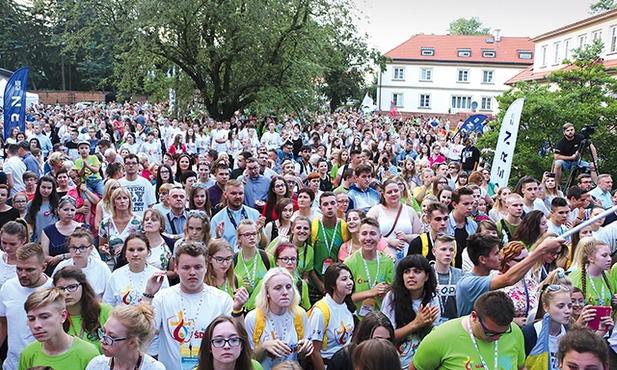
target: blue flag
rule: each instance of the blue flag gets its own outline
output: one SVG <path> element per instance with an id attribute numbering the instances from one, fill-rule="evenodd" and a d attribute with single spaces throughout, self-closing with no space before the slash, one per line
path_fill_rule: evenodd
<path id="1" fill-rule="evenodd" d="M 25 121 L 26 99 L 27 84 L 29 68 L 27 67 L 23 67 L 12 74 L 5 88 L 4 95 L 3 110 L 4 108 L 4 138 L 5 140 L 10 136 L 11 130 L 15 127 L 19 127 L 20 131 L 25 132 Z"/>
<path id="2" fill-rule="evenodd" d="M 482 127 L 482 123 L 487 120 L 487 116 L 481 114 L 477 114 L 470 117 L 466 120 L 462 126 L 461 125 L 460 131 L 464 132 L 468 134 L 469 133 L 474 132 Z"/>

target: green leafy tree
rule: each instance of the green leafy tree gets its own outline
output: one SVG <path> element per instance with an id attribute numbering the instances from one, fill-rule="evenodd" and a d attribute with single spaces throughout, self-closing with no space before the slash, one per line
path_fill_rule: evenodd
<path id="1" fill-rule="evenodd" d="M 591 4 L 590 5 L 589 13 L 592 14 L 598 14 L 612 9 L 616 7 L 615 0 L 599 0 L 598 2 Z"/>
<path id="2" fill-rule="evenodd" d="M 468 19 L 464 18 L 460 18 L 453 21 L 449 23 L 449 27 L 448 32 L 453 35 L 490 35 L 491 31 L 489 27 L 483 27 L 483 23 L 480 19 L 475 17 L 472 17 Z"/>
<path id="3" fill-rule="evenodd" d="M 547 80 L 554 88 L 534 82 L 518 82 L 513 89 L 507 91 L 497 98 L 500 107 L 499 122 L 492 131 L 482 137 L 476 145 L 480 148 L 495 148 L 497 141 L 501 122 L 509 105 L 516 99 L 524 97 L 525 99 L 510 179 L 510 183 L 515 183 L 522 176 L 526 175 L 541 178 L 543 172 L 551 169 L 553 157 L 551 152 L 545 159 L 538 153 L 547 141 L 554 145 L 563 136 L 562 125 L 567 122 L 572 122 L 579 132 L 584 125 L 598 123 L 599 127 L 591 138 L 598 151 L 600 173 L 614 173 L 617 168 L 617 153 L 612 149 L 617 138 L 615 134 L 617 118 L 617 81 L 606 70 L 599 56 L 603 47 L 601 41 L 597 40 L 592 45 L 574 51 L 574 60 L 571 64 L 572 68 L 557 71 L 547 76 Z M 584 153 L 583 160 L 590 160 L 590 156 Z M 491 163 L 493 159 L 489 156 L 486 162 Z"/>

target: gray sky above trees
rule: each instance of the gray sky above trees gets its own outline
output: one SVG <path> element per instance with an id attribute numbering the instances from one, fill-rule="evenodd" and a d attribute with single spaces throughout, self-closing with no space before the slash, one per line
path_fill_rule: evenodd
<path id="1" fill-rule="evenodd" d="M 588 10 L 592 0 L 486 0 L 440 0 L 436 1 L 416 0 L 355 0 L 356 7 L 364 13 L 358 25 L 361 30 L 368 33 L 371 43 L 384 53 L 398 45 L 416 33 L 435 34 L 445 34 L 451 21 L 460 18 L 477 17 L 483 22 L 483 26 L 501 30 L 501 36 L 525 36 L 534 37 L 551 30 L 574 22 L 589 16 Z"/>

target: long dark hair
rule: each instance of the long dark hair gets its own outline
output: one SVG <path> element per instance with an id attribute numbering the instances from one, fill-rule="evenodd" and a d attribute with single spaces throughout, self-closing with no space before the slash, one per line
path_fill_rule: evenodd
<path id="1" fill-rule="evenodd" d="M 189 203 L 189 210 L 195 210 L 197 209 L 194 201 L 194 197 L 197 192 L 201 190 L 205 191 L 206 201 L 204 205 L 204 209 L 208 217 L 211 217 L 212 207 L 210 198 L 208 190 L 206 187 L 201 186 L 202 184 L 195 183 L 191 188 L 188 195 Z"/>
<path id="2" fill-rule="evenodd" d="M 163 163 L 159 167 L 157 171 L 156 180 L 155 190 L 157 199 L 158 201 L 159 195 L 159 190 L 162 184 L 167 183 L 174 184 L 172 168 L 167 164 Z M 169 178 L 167 181 L 163 181 L 160 175 L 160 171 L 162 168 L 166 168 L 169 172 Z"/>
<path id="3" fill-rule="evenodd" d="M 82 296 L 80 302 L 81 306 L 82 328 L 87 334 L 96 334 L 98 328 L 102 326 L 99 320 L 99 318 L 101 311 L 101 307 L 93 288 L 88 281 L 86 275 L 82 272 L 80 268 L 71 265 L 67 265 L 56 272 L 53 278 L 54 287 L 59 279 L 74 279 L 82 286 Z M 63 325 L 65 332 L 68 332 L 71 324 L 70 320 L 66 320 Z"/>
<path id="4" fill-rule="evenodd" d="M 393 303 L 394 311 L 396 319 L 395 323 L 397 328 L 401 328 L 413 321 L 416 317 L 416 313 L 413 308 L 410 291 L 405 287 L 404 274 L 408 269 L 415 268 L 423 271 L 427 274 L 428 278 L 424 284 L 424 294 L 422 298 L 422 305 L 428 306 L 436 294 L 437 282 L 435 274 L 429 262 L 425 257 L 415 254 L 403 258 L 398 264 L 394 281 L 392 285 Z M 432 330 L 433 324 L 423 326 L 416 332 L 422 337 L 426 336 Z"/>
<path id="5" fill-rule="evenodd" d="M 334 263 L 328 267 L 325 273 L 323 278 L 324 282 L 324 287 L 327 293 L 333 297 L 334 292 L 336 287 L 336 282 L 342 270 L 345 270 L 349 272 L 351 280 L 354 282 L 352 293 L 345 297 L 344 302 L 351 313 L 354 314 L 357 308 L 355 304 L 352 299 L 352 295 L 355 290 L 355 282 L 353 278 L 353 274 L 349 267 L 343 264 L 339 263 Z"/>
<path id="6" fill-rule="evenodd" d="M 247 332 L 243 324 L 233 317 L 222 315 L 214 319 L 206 329 L 199 352 L 199 358 L 197 370 L 214 370 L 214 360 L 210 346 L 213 338 L 213 331 L 220 323 L 228 322 L 233 325 L 242 341 L 241 345 L 242 349 L 239 356 L 236 360 L 234 367 L 236 369 L 249 370 L 253 370 L 253 366 L 251 361 L 252 353 Z"/>
<path id="7" fill-rule="evenodd" d="M 281 181 L 284 183 L 286 190 L 285 197 L 289 197 L 289 187 L 284 177 L 276 176 L 271 180 L 268 192 L 266 207 L 265 214 L 266 219 L 266 223 L 272 221 L 272 213 L 276 206 L 277 200 L 277 196 L 274 191 L 275 185 L 277 181 Z"/>
<path id="8" fill-rule="evenodd" d="M 49 197 L 50 212 L 55 213 L 59 200 L 57 192 L 57 186 L 55 181 L 53 177 L 49 176 L 43 176 L 38 180 L 37 186 L 34 197 L 31 202 L 27 217 L 27 220 L 29 224 L 33 225 L 33 233 L 36 229 L 36 217 L 38 212 L 39 212 L 43 202 L 43 197 L 40 192 L 40 189 L 42 182 L 48 182 L 52 184 L 52 191 Z"/>
<path id="9" fill-rule="evenodd" d="M 535 210 L 526 214 L 518 227 L 515 232 L 512 239 L 523 242 L 529 249 L 532 245 L 536 242 L 540 236 L 540 222 L 542 217 L 546 217 L 542 211 Z"/>
<path id="10" fill-rule="evenodd" d="M 189 154 L 185 153 L 182 153 L 178 154 L 175 160 L 176 166 L 176 170 L 175 179 L 177 182 L 181 182 L 182 170 L 180 167 L 180 160 L 184 157 L 186 157 L 189 161 L 189 167 L 187 171 L 191 169 L 194 163 L 193 162 L 192 158 Z"/>

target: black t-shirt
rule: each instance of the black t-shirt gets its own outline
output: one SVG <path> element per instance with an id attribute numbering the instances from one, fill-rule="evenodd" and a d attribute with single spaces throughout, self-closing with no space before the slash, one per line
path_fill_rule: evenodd
<path id="1" fill-rule="evenodd" d="M 575 154 L 579 148 L 581 142 L 583 138 L 580 134 L 575 134 L 573 140 L 569 141 L 564 137 L 559 140 L 556 145 L 554 152 L 561 155 L 566 156 L 571 156 Z"/>
<path id="2" fill-rule="evenodd" d="M 469 148 L 464 148 L 461 153 L 461 165 L 462 169 L 467 170 L 474 170 L 475 163 L 479 162 L 480 158 L 480 153 L 478 149 L 474 146 L 470 146 Z"/>
<path id="3" fill-rule="evenodd" d="M 454 234 L 455 239 L 457 244 L 457 248 L 455 258 L 455 267 L 462 268 L 462 252 L 466 246 L 466 242 L 469 235 L 464 226 L 463 228 L 456 228 Z"/>

